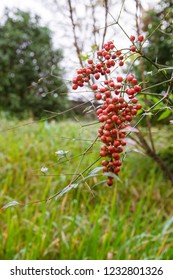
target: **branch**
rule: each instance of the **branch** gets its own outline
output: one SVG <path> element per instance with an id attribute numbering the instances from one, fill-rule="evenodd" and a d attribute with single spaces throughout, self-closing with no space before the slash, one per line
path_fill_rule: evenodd
<path id="1" fill-rule="evenodd" d="M 78 41 L 76 31 L 76 25 L 74 21 L 73 12 L 72 6 L 71 4 L 71 0 L 68 0 L 68 3 L 70 15 L 70 19 L 72 24 L 73 34 L 74 40 L 74 44 L 76 51 L 81 67 L 83 67 L 83 62 L 80 55 L 81 55 L 81 51 L 79 45 L 78 46 Z"/>

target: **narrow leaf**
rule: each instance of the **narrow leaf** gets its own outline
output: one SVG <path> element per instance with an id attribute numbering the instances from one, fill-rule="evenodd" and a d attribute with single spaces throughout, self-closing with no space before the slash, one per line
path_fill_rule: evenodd
<path id="1" fill-rule="evenodd" d="M 11 201 L 13 202 L 10 202 L 3 206 L 1 209 L 6 209 L 10 207 L 20 205 L 18 204 L 21 204 L 16 201 Z"/>
<path id="2" fill-rule="evenodd" d="M 60 192 L 57 196 L 57 198 L 60 197 L 71 190 L 77 188 L 78 186 L 78 184 L 70 184 L 61 191 Z"/>
<path id="3" fill-rule="evenodd" d="M 65 155 L 70 151 L 67 151 L 59 150 L 55 152 L 55 154 L 60 155 Z"/>
<path id="4" fill-rule="evenodd" d="M 96 174 L 100 171 L 103 170 L 103 167 L 96 167 L 96 168 L 92 170 L 89 174 Z"/>
<path id="5" fill-rule="evenodd" d="M 129 126 L 127 126 L 127 127 L 120 130 L 122 132 L 134 132 L 138 133 L 139 131 L 137 128 Z"/>
<path id="6" fill-rule="evenodd" d="M 117 179 L 119 181 L 121 181 L 119 177 L 113 173 L 111 172 L 105 172 L 104 171 L 103 176 L 111 177 Z"/>

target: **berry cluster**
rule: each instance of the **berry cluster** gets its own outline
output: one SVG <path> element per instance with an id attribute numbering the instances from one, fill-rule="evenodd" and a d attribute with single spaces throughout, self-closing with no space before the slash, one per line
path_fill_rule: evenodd
<path id="1" fill-rule="evenodd" d="M 103 143 L 100 152 L 100 156 L 107 158 L 102 160 L 103 172 L 110 172 L 117 175 L 119 174 L 122 163 L 120 155 L 123 151 L 123 148 L 126 144 L 126 134 L 131 122 L 138 112 L 142 107 L 138 102 L 136 96 L 142 89 L 134 75 L 131 73 L 124 77 L 120 76 L 114 77 L 111 75 L 116 66 L 123 66 L 124 64 L 125 56 L 121 50 L 116 50 L 115 46 L 112 41 L 104 44 L 103 49 L 97 52 L 97 62 L 95 63 L 92 59 L 88 59 L 88 65 L 85 67 L 78 70 L 77 75 L 73 80 L 73 84 L 72 88 L 75 90 L 79 87 L 83 87 L 85 83 L 89 84 L 94 92 L 96 100 L 101 101 L 99 107 L 96 112 L 98 119 L 102 124 L 98 131 L 98 136 Z M 113 184 L 113 177 L 109 176 L 108 177 L 107 185 L 110 186 Z M 137 38 L 139 42 L 143 42 L 143 37 L 142 35 Z M 131 35 L 130 40 L 134 43 L 135 37 Z M 134 52 L 131 46 L 130 51 Z M 100 79 L 100 83 L 96 82 Z"/>
<path id="2" fill-rule="evenodd" d="M 144 38 L 144 36 L 142 35 L 138 36 L 138 38 L 136 42 L 135 42 L 135 38 L 136 39 L 134 35 L 131 35 L 130 37 L 130 41 L 134 43 L 133 44 L 130 48 L 130 49 L 132 52 L 136 52 L 136 47 L 135 43 L 136 43 L 140 43 L 139 44 L 143 42 Z"/>

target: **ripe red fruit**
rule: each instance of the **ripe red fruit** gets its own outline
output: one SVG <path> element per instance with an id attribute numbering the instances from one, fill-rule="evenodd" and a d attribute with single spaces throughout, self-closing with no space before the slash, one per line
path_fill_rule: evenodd
<path id="1" fill-rule="evenodd" d="M 118 76 L 117 78 L 117 82 L 122 82 L 123 81 L 123 77 L 122 76 Z"/>
<path id="2" fill-rule="evenodd" d="M 100 77 L 100 74 L 98 73 L 97 72 L 94 76 L 97 81 Z"/>
<path id="3" fill-rule="evenodd" d="M 105 120 L 104 116 L 103 115 L 99 117 L 99 122 L 104 122 Z"/>
<path id="4" fill-rule="evenodd" d="M 121 141 L 121 145 L 124 146 L 126 145 L 126 142 L 125 141 Z"/>
<path id="5" fill-rule="evenodd" d="M 132 121 L 132 117 L 130 115 L 126 115 L 125 118 L 127 121 Z"/>
<path id="6" fill-rule="evenodd" d="M 121 51 L 117 51 L 116 54 L 118 56 L 122 55 L 121 54 Z"/>
<path id="7" fill-rule="evenodd" d="M 110 136 L 111 135 L 110 131 L 106 130 L 104 133 L 105 136 Z"/>
<path id="8" fill-rule="evenodd" d="M 88 59 L 88 64 L 92 64 L 93 62 L 93 60 L 92 59 Z"/>
<path id="9" fill-rule="evenodd" d="M 102 166 L 107 166 L 108 165 L 108 161 L 107 160 L 103 160 L 102 162 Z"/>
<path id="10" fill-rule="evenodd" d="M 116 54 L 112 54 L 112 59 L 116 59 L 117 55 L 116 57 Z"/>
<path id="11" fill-rule="evenodd" d="M 139 101 L 138 100 L 137 98 L 133 98 L 132 101 L 133 104 L 135 104 Z"/>
<path id="12" fill-rule="evenodd" d="M 113 115 L 112 118 L 111 118 L 113 122 L 116 122 L 118 120 L 118 116 L 117 115 Z"/>
<path id="13" fill-rule="evenodd" d="M 120 171 L 120 167 L 118 166 L 116 166 L 114 170 L 117 175 Z"/>
<path id="14" fill-rule="evenodd" d="M 108 107 L 109 112 L 110 111 L 114 111 L 115 109 L 115 105 L 113 104 L 109 104 Z"/>
<path id="15" fill-rule="evenodd" d="M 136 48 L 133 44 L 133 46 L 131 46 L 130 50 L 133 52 L 137 51 L 136 50 Z"/>
<path id="16" fill-rule="evenodd" d="M 131 112 L 132 115 L 136 115 L 137 114 L 137 110 L 136 109 L 132 109 Z"/>
<path id="17" fill-rule="evenodd" d="M 113 153 L 115 151 L 115 147 L 113 146 L 109 146 L 108 148 L 108 152 Z"/>
<path id="18" fill-rule="evenodd" d="M 141 104 L 137 104 L 136 107 L 137 110 L 139 110 L 143 107 L 142 106 Z"/>
<path id="19" fill-rule="evenodd" d="M 137 85 L 135 85 L 134 88 L 135 92 L 140 92 L 142 90 L 141 86 Z"/>
<path id="20" fill-rule="evenodd" d="M 124 98 L 122 97 L 120 97 L 119 100 L 120 103 L 123 103 L 124 102 Z"/>
<path id="21" fill-rule="evenodd" d="M 136 91 L 132 88 L 128 89 L 127 88 L 126 93 L 129 95 L 133 95 L 135 92 Z"/>
<path id="22" fill-rule="evenodd" d="M 97 115 L 100 115 L 102 113 L 102 109 L 98 109 L 96 112 Z"/>
<path id="23" fill-rule="evenodd" d="M 79 87 L 78 86 L 77 84 L 73 84 L 72 89 L 75 90 Z"/>
<path id="24" fill-rule="evenodd" d="M 97 90 L 98 89 L 98 85 L 94 84 L 93 83 L 92 88 L 93 90 Z"/>
<path id="25" fill-rule="evenodd" d="M 123 163 L 119 160 L 117 160 L 113 162 L 114 166 L 121 166 L 122 164 Z"/>
<path id="26" fill-rule="evenodd" d="M 144 36 L 142 35 L 141 34 L 138 38 L 138 41 L 142 42 L 144 40 Z"/>
<path id="27" fill-rule="evenodd" d="M 111 58 L 109 54 L 108 53 L 105 57 L 106 60 L 109 60 Z"/>
<path id="28" fill-rule="evenodd" d="M 105 157 L 107 154 L 107 152 L 102 150 L 100 152 L 100 156 L 103 157 Z"/>
<path id="29" fill-rule="evenodd" d="M 130 36 L 130 41 L 134 42 L 133 41 L 135 40 L 135 36 L 133 35 Z"/>
<path id="30" fill-rule="evenodd" d="M 120 141 L 116 140 L 114 142 L 114 146 L 116 147 L 120 146 Z"/>
<path id="31" fill-rule="evenodd" d="M 117 160 L 118 160 L 120 159 L 120 155 L 117 153 L 113 153 L 112 155 L 112 159 L 113 158 Z"/>
<path id="32" fill-rule="evenodd" d="M 119 66 L 123 66 L 124 64 L 123 60 L 122 62 L 121 60 L 119 63 Z"/>
<path id="33" fill-rule="evenodd" d="M 126 80 L 130 82 L 134 77 L 134 75 L 132 74 L 128 74 L 126 78 Z"/>
<path id="34" fill-rule="evenodd" d="M 110 178 L 107 182 L 108 187 L 109 186 L 112 186 L 113 184 L 113 180 L 111 179 Z"/>
<path id="35" fill-rule="evenodd" d="M 111 82 L 109 83 L 110 87 L 114 87 L 115 86 L 114 82 Z"/>
<path id="36" fill-rule="evenodd" d="M 100 92 L 103 93 L 106 91 L 106 88 L 102 87 L 104 88 L 100 88 Z"/>
<path id="37" fill-rule="evenodd" d="M 97 56 L 102 56 L 102 51 L 98 51 L 97 54 Z"/>
<path id="38" fill-rule="evenodd" d="M 131 82 L 133 85 L 136 85 L 138 82 L 136 78 L 133 78 Z"/>
<path id="39" fill-rule="evenodd" d="M 97 100 L 101 100 L 102 99 L 102 95 L 100 93 L 96 93 L 95 96 L 95 97 Z"/>

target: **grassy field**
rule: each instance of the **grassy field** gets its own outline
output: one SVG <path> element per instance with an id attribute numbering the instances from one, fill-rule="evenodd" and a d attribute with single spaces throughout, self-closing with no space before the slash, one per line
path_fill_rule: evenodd
<path id="1" fill-rule="evenodd" d="M 95 167 L 99 166 L 99 161 L 85 172 L 81 174 L 86 169 L 98 158 L 99 143 L 95 144 L 85 155 L 81 162 L 81 156 L 91 144 L 97 135 L 94 126 L 82 127 L 80 123 L 76 123 L 72 121 L 50 122 L 41 122 L 23 126 L 26 122 L 19 122 L 2 119 L 0 139 L 1 146 L 0 155 L 0 205 L 2 206 L 14 200 L 23 204 L 16 207 L 10 207 L 0 212 L 0 259 L 123 259 L 173 259 L 173 190 L 170 184 L 165 179 L 153 161 L 143 155 L 130 152 L 124 163 L 120 176 L 121 182 L 116 181 L 113 187 L 106 187 L 105 178 L 97 176 L 89 176 L 86 182 L 82 182 L 78 187 L 65 194 L 59 199 L 54 198 L 47 202 L 29 204 L 32 202 L 47 199 L 67 186 L 70 182 L 77 168 L 77 173 L 87 177 Z M 61 159 L 55 152 L 61 150 L 69 152 Z M 41 171 L 42 167 L 49 168 L 45 176 Z M 99 184 L 102 179 L 103 183 Z"/>

